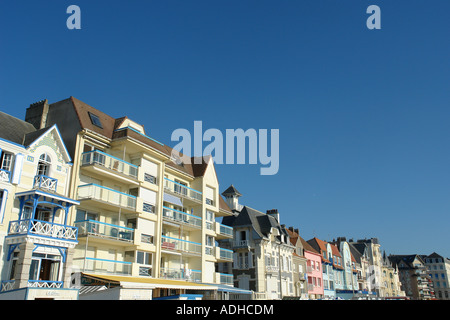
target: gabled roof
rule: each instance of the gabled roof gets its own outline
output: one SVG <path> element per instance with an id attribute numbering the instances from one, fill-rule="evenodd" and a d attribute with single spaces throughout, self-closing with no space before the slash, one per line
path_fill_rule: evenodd
<path id="1" fill-rule="evenodd" d="M 331 262 L 326 258 L 324 258 L 323 253 L 323 252 L 327 252 L 327 242 L 326 242 L 315 237 L 311 239 L 306 242 L 311 245 L 315 250 L 321 254 L 323 263 L 324 262 L 329 263 Z M 328 257 L 328 254 L 326 254 L 326 257 Z"/>
<path id="2" fill-rule="evenodd" d="M 413 254 L 411 255 L 390 255 L 389 254 L 388 259 L 392 262 L 393 266 L 398 266 L 402 264 L 407 268 L 414 268 L 413 264 L 414 260 L 419 259 L 422 264 L 423 262 L 423 261 L 421 257 L 417 254 Z"/>
<path id="3" fill-rule="evenodd" d="M 231 214 L 233 213 L 229 206 L 228 205 L 223 198 L 219 195 L 219 209 L 227 212 Z"/>
<path id="4" fill-rule="evenodd" d="M 299 237 L 305 251 L 307 251 L 311 253 L 320 255 L 320 253 L 316 250 L 306 241 L 300 236 Z"/>

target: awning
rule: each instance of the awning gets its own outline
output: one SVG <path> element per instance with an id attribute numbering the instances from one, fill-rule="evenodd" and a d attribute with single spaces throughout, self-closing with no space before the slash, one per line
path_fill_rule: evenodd
<path id="1" fill-rule="evenodd" d="M 225 285 L 213 285 L 217 287 L 218 287 L 217 291 L 234 293 L 241 294 L 247 294 L 251 295 L 253 292 L 254 291 L 238 288 Z"/>
<path id="2" fill-rule="evenodd" d="M 88 274 L 84 273 L 81 275 L 89 279 L 94 280 L 97 286 L 99 282 L 108 283 L 121 286 L 125 288 L 147 288 L 151 289 L 156 288 L 177 289 L 200 290 L 218 290 L 218 287 L 214 285 L 209 285 L 177 280 L 159 279 L 142 277 L 122 276 L 108 275 Z"/>
<path id="3" fill-rule="evenodd" d="M 183 205 L 181 199 L 175 196 L 165 193 L 163 195 L 163 201 L 165 201 L 178 206 L 182 207 Z"/>

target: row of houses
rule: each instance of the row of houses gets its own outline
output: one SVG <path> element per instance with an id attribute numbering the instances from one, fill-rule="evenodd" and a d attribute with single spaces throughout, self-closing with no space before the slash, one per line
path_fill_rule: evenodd
<path id="1" fill-rule="evenodd" d="M 239 204 L 240 193 L 232 186 L 221 193 L 212 158 L 197 159 L 174 153 L 171 147 L 148 136 L 143 126 L 126 117 L 115 118 L 75 98 L 71 97 L 51 104 L 46 100 L 33 103 L 27 109 L 24 121 L 0 111 L 0 251 L 1 299 L 259 299 L 325 299 L 365 297 L 391 297 L 418 294 L 426 290 L 400 286 L 403 268 L 415 263 L 383 256 L 377 239 L 347 240 L 343 237 L 328 242 L 315 238 L 305 241 L 296 228 L 281 225 L 278 210 L 270 210 L 265 213 Z"/>

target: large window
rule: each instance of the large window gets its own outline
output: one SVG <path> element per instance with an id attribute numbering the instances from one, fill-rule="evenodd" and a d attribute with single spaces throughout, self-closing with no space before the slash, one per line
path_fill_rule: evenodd
<path id="1" fill-rule="evenodd" d="M 49 176 L 50 170 L 51 160 L 48 154 L 45 153 L 40 156 L 37 171 L 37 175 L 42 175 Z"/>
<path id="2" fill-rule="evenodd" d="M 59 281 L 60 270 L 61 264 L 61 257 L 57 255 L 36 253 L 33 253 L 30 268 L 29 276 L 29 280 Z"/>

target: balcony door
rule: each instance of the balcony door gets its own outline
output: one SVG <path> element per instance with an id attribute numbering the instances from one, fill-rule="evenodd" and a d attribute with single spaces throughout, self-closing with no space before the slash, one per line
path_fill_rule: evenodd
<path id="1" fill-rule="evenodd" d="M 53 281 L 57 281 L 59 280 L 61 261 L 61 257 L 57 255 L 33 253 L 30 269 L 29 276 L 29 280 Z"/>

